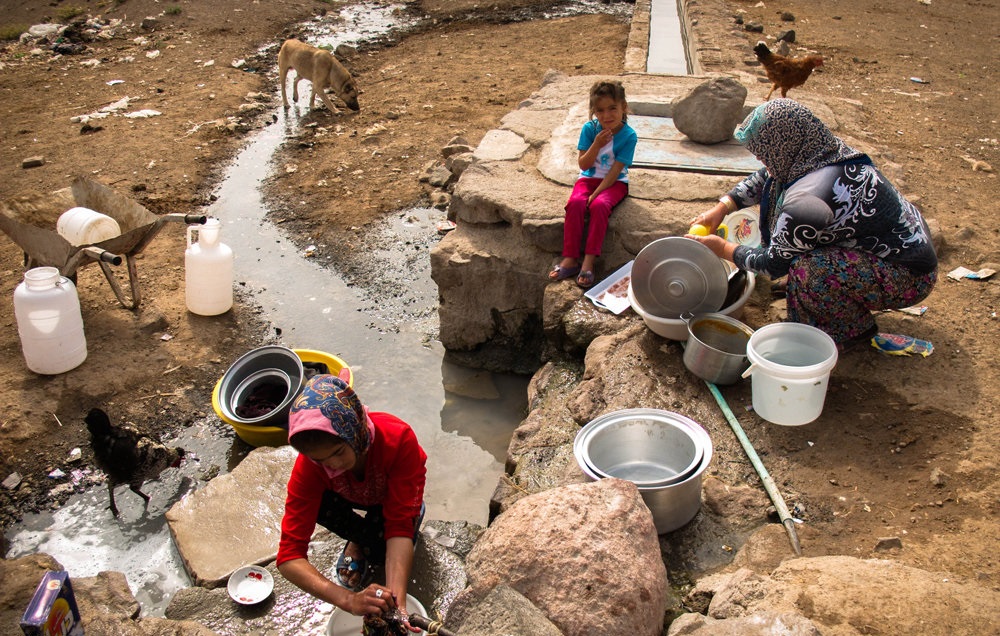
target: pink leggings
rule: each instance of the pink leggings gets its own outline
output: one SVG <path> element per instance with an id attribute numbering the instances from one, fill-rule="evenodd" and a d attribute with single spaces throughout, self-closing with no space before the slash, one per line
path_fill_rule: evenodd
<path id="1" fill-rule="evenodd" d="M 589 211 L 589 221 L 584 254 L 600 256 L 610 216 L 615 205 L 625 198 L 628 193 L 628 183 L 617 181 L 599 194 L 588 207 L 587 202 L 591 194 L 603 180 L 598 178 L 580 178 L 576 182 L 565 209 L 563 257 L 578 259 L 581 254 L 580 247 L 584 232 L 585 220 Z"/>

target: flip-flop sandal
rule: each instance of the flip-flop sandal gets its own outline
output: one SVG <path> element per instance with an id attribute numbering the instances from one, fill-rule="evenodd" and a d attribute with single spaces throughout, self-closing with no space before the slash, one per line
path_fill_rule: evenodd
<path id="1" fill-rule="evenodd" d="M 371 582 L 373 573 L 366 560 L 362 557 L 353 557 L 346 555 L 346 544 L 335 566 L 334 571 L 336 582 L 343 587 L 356 592 L 362 589 Z M 351 575 L 360 572 L 361 574 L 356 585 L 350 585 L 341 575 L 341 570 L 347 570 Z"/>
<path id="2" fill-rule="evenodd" d="M 584 271 L 579 274 L 576 280 L 577 285 L 582 288 L 587 289 L 593 286 L 595 280 L 595 276 L 593 271 Z"/>
<path id="3" fill-rule="evenodd" d="M 551 281 L 561 281 L 575 276 L 579 273 L 581 268 L 579 266 L 571 267 L 562 267 L 556 264 L 548 275 L 548 279 Z"/>

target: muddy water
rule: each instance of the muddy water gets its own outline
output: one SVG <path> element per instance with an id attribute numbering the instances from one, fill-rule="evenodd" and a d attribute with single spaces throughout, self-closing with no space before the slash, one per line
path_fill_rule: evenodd
<path id="1" fill-rule="evenodd" d="M 427 519 L 466 520 L 485 525 L 488 502 L 501 471 L 511 432 L 525 414 L 527 380 L 459 368 L 444 361 L 444 350 L 436 340 L 436 289 L 430 279 L 428 250 L 439 237 L 434 227 L 444 213 L 430 209 L 408 209 L 389 219 L 381 229 L 381 247 L 371 253 L 372 267 L 390 267 L 406 278 L 406 292 L 387 300 L 365 290 L 348 287 L 335 272 L 319 266 L 309 250 L 298 249 L 268 220 L 257 187 L 268 174 L 272 153 L 299 124 L 300 111 L 294 107 L 286 113 L 278 107 L 275 123 L 255 135 L 227 172 L 213 205 L 204 212 L 223 221 L 222 240 L 235 250 L 235 277 L 252 295 L 288 347 L 327 350 L 348 362 L 356 373 L 355 388 L 371 409 L 392 412 L 410 423 L 428 454 Z M 148 507 L 124 486 L 116 490 L 121 515 L 117 520 L 109 514 L 107 489 L 100 485 L 72 497 L 60 510 L 28 516 L 10 534 L 9 558 L 42 551 L 55 557 L 73 577 L 93 576 L 106 569 L 123 572 L 145 615 L 161 616 L 174 592 L 191 584 L 175 549 L 163 516 L 169 507 L 215 471 L 226 472 L 245 455 L 247 448 L 233 438 L 232 430 L 213 416 L 196 423 L 172 443 L 188 450 L 189 460 L 142 488 L 153 499 Z M 399 24 L 397 6 L 371 6 L 342 12 L 336 33 L 315 40 L 333 46 L 375 36 Z M 306 28 L 314 32 L 322 26 L 315 22 Z"/>

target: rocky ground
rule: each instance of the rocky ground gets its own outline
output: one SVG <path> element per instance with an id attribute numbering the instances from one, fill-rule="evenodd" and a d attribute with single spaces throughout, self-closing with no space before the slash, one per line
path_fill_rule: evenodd
<path id="1" fill-rule="evenodd" d="M 209 200 L 219 172 L 252 129 L 266 124 L 275 102 L 275 54 L 282 39 L 299 34 L 298 21 L 313 18 L 336 21 L 339 4 L 317 0 L 161 2 L 128 0 L 108 4 L 5 3 L 1 28 L 94 17 L 93 29 L 107 34 L 68 39 L 60 56 L 44 43 L 5 42 L 0 49 L 0 137 L 5 141 L 0 200 L 63 187 L 83 173 L 133 197 L 154 212 L 193 212 Z M 474 143 L 537 87 L 546 69 L 586 75 L 620 73 L 629 23 L 613 14 L 526 20 L 532 2 L 494 2 L 482 13 L 470 2 L 430 1 L 399 9 L 426 18 L 412 35 L 390 38 L 348 54 L 345 61 L 363 90 L 360 113 L 316 111 L 290 137 L 265 188 L 273 215 L 299 244 L 348 245 L 329 261 L 363 289 L 376 277 L 364 264 L 366 227 L 398 209 L 430 200 L 418 177 L 455 135 Z M 933 4 L 928 0 L 749 2 L 702 2 L 695 32 L 721 65 L 756 73 L 750 49 L 756 40 L 795 29 L 794 53 L 820 52 L 828 62 L 803 89 L 851 108 L 851 134 L 880 149 L 905 190 L 941 227 L 943 272 L 960 265 L 975 269 L 1000 262 L 999 231 L 992 214 L 1000 165 L 996 115 L 995 1 Z M 272 335 L 247 292 L 232 312 L 217 318 L 194 317 L 183 308 L 183 232 L 169 225 L 140 255 L 138 268 L 144 300 L 138 313 L 121 309 L 95 265 L 80 269 L 78 285 L 88 337 L 89 360 L 72 373 L 39 378 L 24 367 L 11 303 L 0 306 L 0 350 L 7 360 L 0 368 L 0 480 L 17 472 L 21 483 L 0 489 L 4 530 L 26 511 L 57 504 L 73 489 L 45 476 L 57 467 L 70 474 L 69 452 L 79 446 L 90 461 L 82 415 L 97 404 L 157 435 L 166 435 L 208 411 L 211 387 L 232 360 Z M 869 432 L 837 417 L 855 417 L 857 409 L 831 408 L 828 429 L 851 425 L 854 453 L 885 459 L 885 468 L 848 481 L 826 469 L 821 452 L 793 485 L 798 492 L 824 492 L 844 483 L 897 505 L 874 512 L 884 518 L 913 519 L 912 550 L 897 558 L 996 581 L 996 452 L 991 450 L 997 423 L 998 378 L 994 363 L 1000 286 L 996 280 L 951 282 L 943 278 L 928 302 L 936 350 L 930 358 L 901 361 L 911 370 L 878 380 L 912 403 L 931 403 L 909 427 Z M 931 440 L 954 468 L 929 498 L 917 472 L 893 470 L 894 461 Z M 127 97 L 132 109 L 156 109 L 162 115 L 136 120 L 114 115 L 84 125 L 71 119 Z M 20 247 L 3 237 L 3 294 L 10 298 L 22 272 Z M 773 457 L 792 450 L 779 439 L 767 451 Z M 874 411 L 892 406 L 868 395 Z M 21 167 L 32 156 L 44 159 L 40 167 Z M 871 512 L 860 499 L 854 516 Z"/>

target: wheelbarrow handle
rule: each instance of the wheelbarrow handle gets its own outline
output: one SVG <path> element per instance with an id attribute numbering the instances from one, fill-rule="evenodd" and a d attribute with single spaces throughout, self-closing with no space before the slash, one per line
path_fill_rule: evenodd
<path id="1" fill-rule="evenodd" d="M 176 213 L 164 214 L 162 218 L 166 220 L 182 222 L 186 224 L 205 224 L 208 218 L 207 215 Z"/>
<path id="2" fill-rule="evenodd" d="M 91 258 L 93 258 L 98 261 L 112 264 L 116 266 L 120 265 L 122 262 L 122 256 L 110 252 L 101 248 L 91 246 L 83 249 Z"/>

